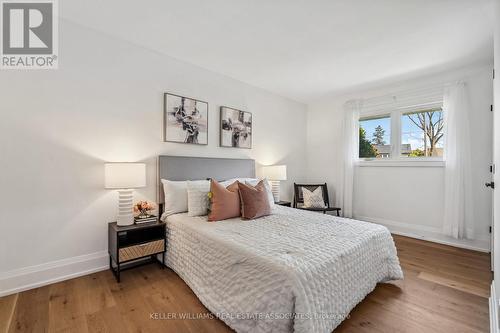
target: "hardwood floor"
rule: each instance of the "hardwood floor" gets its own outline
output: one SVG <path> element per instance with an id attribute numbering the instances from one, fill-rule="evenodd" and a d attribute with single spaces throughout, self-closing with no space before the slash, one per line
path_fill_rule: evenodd
<path id="1" fill-rule="evenodd" d="M 156 264 L 123 272 L 121 284 L 116 283 L 111 272 L 105 271 L 0 298 L 0 332 L 180 332 L 232 332 L 223 322 L 215 319 L 194 320 L 195 316 L 210 315 L 183 281 L 169 269 L 160 270 Z M 489 289 L 492 277 L 489 267 L 490 255 L 398 236 L 394 236 L 405 277 L 403 281 L 378 285 L 374 291 L 351 312 L 350 318 L 344 321 L 334 332 L 489 332 L 488 301 Z M 191 320 L 167 319 L 167 313 L 179 314 L 190 313 Z M 159 319 L 150 318 L 153 313 L 158 313 Z"/>

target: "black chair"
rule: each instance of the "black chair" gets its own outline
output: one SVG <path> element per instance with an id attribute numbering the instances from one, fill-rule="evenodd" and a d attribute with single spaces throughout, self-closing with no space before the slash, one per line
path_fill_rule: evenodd
<path id="1" fill-rule="evenodd" d="M 325 214 L 328 212 L 335 211 L 337 216 L 340 216 L 340 212 L 341 208 L 335 207 L 330 207 L 329 200 L 327 185 L 326 183 L 322 184 L 298 184 L 294 183 L 294 196 L 293 207 L 299 209 L 322 212 Z M 322 192 L 325 205 L 325 208 L 313 208 L 303 207 L 304 202 L 302 189 L 305 188 L 311 191 L 315 191 L 318 187 L 322 187 Z"/>

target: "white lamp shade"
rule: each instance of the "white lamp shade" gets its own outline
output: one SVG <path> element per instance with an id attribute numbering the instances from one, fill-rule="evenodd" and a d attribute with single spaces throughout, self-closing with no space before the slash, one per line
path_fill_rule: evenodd
<path id="1" fill-rule="evenodd" d="M 276 165 L 272 166 L 267 166 L 263 167 L 262 172 L 263 172 L 263 176 L 270 180 L 277 180 L 275 181 L 287 180 L 287 178 L 286 165 Z"/>
<path id="2" fill-rule="evenodd" d="M 143 163 L 105 163 L 105 188 L 110 189 L 127 189 L 145 187 L 146 185 L 146 165 Z"/>

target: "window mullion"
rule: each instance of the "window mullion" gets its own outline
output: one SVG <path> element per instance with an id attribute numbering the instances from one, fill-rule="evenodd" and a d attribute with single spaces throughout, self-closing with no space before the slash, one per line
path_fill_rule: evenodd
<path id="1" fill-rule="evenodd" d="M 399 159 L 401 156 L 401 122 L 400 111 L 394 109 L 391 113 L 391 144 L 392 148 L 391 149 L 392 153 L 391 158 L 394 159 Z"/>

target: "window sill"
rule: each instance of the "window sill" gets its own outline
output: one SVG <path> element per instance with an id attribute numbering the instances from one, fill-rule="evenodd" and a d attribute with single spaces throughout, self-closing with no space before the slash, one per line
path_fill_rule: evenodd
<path id="1" fill-rule="evenodd" d="M 371 160 L 358 160 L 356 163 L 357 166 L 362 167 L 445 167 L 445 161 L 437 159 L 418 159 L 414 160 L 402 159 L 373 159 Z"/>

